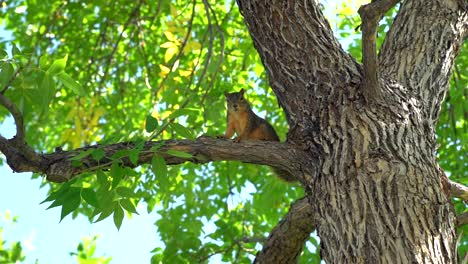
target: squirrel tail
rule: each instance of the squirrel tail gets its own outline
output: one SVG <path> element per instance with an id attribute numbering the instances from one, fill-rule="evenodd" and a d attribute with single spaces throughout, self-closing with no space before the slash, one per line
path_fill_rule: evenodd
<path id="1" fill-rule="evenodd" d="M 281 179 L 287 182 L 293 182 L 297 181 L 297 178 L 293 175 L 287 171 L 283 169 L 275 168 L 273 168 L 274 173 Z"/>

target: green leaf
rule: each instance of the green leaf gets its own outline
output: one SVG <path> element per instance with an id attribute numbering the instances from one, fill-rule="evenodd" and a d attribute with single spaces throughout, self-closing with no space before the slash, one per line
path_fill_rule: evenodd
<path id="1" fill-rule="evenodd" d="M 115 203 L 114 199 L 115 195 L 115 192 L 113 191 L 106 191 L 102 190 L 104 191 L 98 191 L 100 192 L 96 193 L 97 198 L 99 207 L 100 208 L 103 210 L 105 210 L 105 208 L 112 207 L 113 207 L 113 203 Z"/>
<path id="2" fill-rule="evenodd" d="M 146 132 L 150 133 L 154 131 L 158 126 L 158 120 L 152 116 L 150 115 L 149 114 L 146 118 L 145 127 Z"/>
<path id="3" fill-rule="evenodd" d="M 103 158 L 105 157 L 105 152 L 101 149 L 94 149 L 91 154 L 94 160 L 99 161 Z"/>
<path id="4" fill-rule="evenodd" d="M 41 95 L 40 105 L 43 111 L 47 111 L 50 101 L 54 98 L 55 92 L 55 84 L 51 75 L 47 72 L 46 71 L 43 78 L 39 88 L 40 91 L 42 96 Z"/>
<path id="5" fill-rule="evenodd" d="M 127 211 L 138 215 L 138 212 L 137 212 L 135 207 L 132 202 L 128 199 L 121 199 L 120 201 L 120 205 Z"/>
<path id="6" fill-rule="evenodd" d="M 78 161 L 91 154 L 96 150 L 92 148 L 88 149 L 84 151 L 82 151 L 77 155 L 69 159 L 73 161 L 74 160 L 78 160 Z"/>
<path id="7" fill-rule="evenodd" d="M 81 96 L 85 96 L 86 94 L 81 84 L 74 80 L 74 79 L 64 72 L 60 72 L 57 76 L 58 80 L 67 88 L 71 89 L 76 95 Z"/>
<path id="8" fill-rule="evenodd" d="M 12 50 L 11 51 L 13 56 L 22 55 L 20 49 L 13 43 L 11 43 L 12 47 Z"/>
<path id="9" fill-rule="evenodd" d="M 65 56 L 65 57 L 61 59 L 55 60 L 47 71 L 47 73 L 48 73 L 53 76 L 63 72 L 64 68 L 65 69 L 68 57 L 68 55 Z"/>
<path id="10" fill-rule="evenodd" d="M 10 259 L 13 263 L 18 262 L 18 264 L 21 260 L 22 251 L 22 247 L 20 242 L 16 242 L 12 250 Z"/>
<path id="11" fill-rule="evenodd" d="M 0 70 L 1 70 L 0 75 L 0 89 L 4 89 L 2 88 L 5 87 L 10 80 L 14 73 L 14 69 L 11 63 L 7 62 L 3 62 L 1 65 Z"/>
<path id="12" fill-rule="evenodd" d="M 192 108 L 181 108 L 170 114 L 168 118 L 170 119 L 175 118 L 182 116 L 197 115 L 199 115 L 200 111 L 200 109 Z"/>
<path id="13" fill-rule="evenodd" d="M 175 150 L 169 150 L 165 152 L 168 154 L 176 157 L 185 158 L 192 158 L 193 156 L 192 154 L 181 151 Z"/>
<path id="14" fill-rule="evenodd" d="M 110 171 L 112 178 L 112 188 L 114 188 L 118 185 L 122 178 L 125 172 L 124 168 L 123 168 L 117 163 L 113 163 Z"/>
<path id="15" fill-rule="evenodd" d="M 99 206 L 96 194 L 94 190 L 90 188 L 83 188 L 81 191 L 81 197 L 89 204 L 95 207 L 99 207 Z"/>
<path id="16" fill-rule="evenodd" d="M 154 145 L 150 148 L 150 152 L 151 151 L 155 152 L 163 146 L 164 146 L 165 143 L 163 142 L 159 142 L 161 143 L 158 143 Z"/>
<path id="17" fill-rule="evenodd" d="M 48 58 L 47 54 L 44 54 L 43 56 L 42 54 L 39 60 L 39 65 L 41 69 L 43 69 L 47 66 Z"/>
<path id="18" fill-rule="evenodd" d="M 59 206 L 61 206 L 62 205 L 64 201 L 63 198 L 59 198 L 55 200 L 54 201 L 54 202 L 46 208 L 46 210 Z"/>
<path id="19" fill-rule="evenodd" d="M 119 231 L 122 224 L 124 216 L 124 212 L 122 208 L 119 203 L 116 203 L 114 211 L 113 219 L 114 219 L 115 226 L 116 226 Z"/>
<path id="20" fill-rule="evenodd" d="M 129 150 L 128 153 L 129 160 L 135 165 L 138 165 L 138 161 L 139 155 L 141 151 L 138 149 L 131 149 L 133 150 Z"/>
<path id="21" fill-rule="evenodd" d="M 126 198 L 135 197 L 137 196 L 132 189 L 131 189 L 127 187 L 120 186 L 116 188 L 116 193 L 123 197 L 128 197 Z"/>
<path id="22" fill-rule="evenodd" d="M 105 207 L 96 221 L 93 222 L 96 223 L 105 219 L 111 215 L 114 211 L 114 207 L 110 206 L 109 207 Z M 117 202 L 114 203 L 117 204 Z"/>
<path id="23" fill-rule="evenodd" d="M 1 49 L 0 50 L 0 58 L 5 58 L 9 55 L 8 54 L 5 50 Z"/>
<path id="24" fill-rule="evenodd" d="M 176 132 L 176 134 L 188 139 L 193 139 L 195 138 L 191 130 L 179 124 L 175 123 L 170 123 L 170 127 Z"/>
<path id="25" fill-rule="evenodd" d="M 80 204 L 81 200 L 80 191 L 75 189 L 66 195 L 66 196 L 63 203 L 61 213 L 61 217 L 60 221 L 62 221 L 66 216 L 72 212 L 77 209 Z"/>
<path id="26" fill-rule="evenodd" d="M 156 174 L 158 177 L 167 178 L 167 171 L 168 173 L 167 165 L 165 160 L 161 155 L 155 154 L 152 159 L 152 166 L 151 168 L 155 176 Z"/>
<path id="27" fill-rule="evenodd" d="M 110 183 L 107 176 L 103 171 L 100 170 L 96 172 L 97 180 L 100 186 L 100 190 L 104 190 L 107 191 L 109 189 L 110 185 Z"/>

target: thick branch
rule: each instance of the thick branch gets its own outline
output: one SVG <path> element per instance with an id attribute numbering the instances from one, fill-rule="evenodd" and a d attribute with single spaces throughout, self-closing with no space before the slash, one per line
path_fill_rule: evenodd
<path id="1" fill-rule="evenodd" d="M 450 196 L 459 198 L 467 202 L 468 202 L 468 187 L 465 186 L 459 183 L 454 182 L 449 180 L 448 182 L 450 190 Z"/>
<path id="2" fill-rule="evenodd" d="M 456 225 L 458 226 L 462 226 L 463 225 L 468 224 L 468 212 L 464 212 L 466 213 L 463 213 L 459 215 L 457 215 L 457 221 Z"/>
<path id="3" fill-rule="evenodd" d="M 454 0 L 408 0 L 403 2 L 393 24 L 390 29 L 381 48 L 379 60 L 380 72 L 390 78 L 395 80 L 407 88 L 412 96 L 419 97 L 424 104 L 423 114 L 426 119 L 437 120 L 440 109 L 440 105 L 449 86 L 449 81 L 455 58 L 460 51 L 464 36 L 468 30 L 468 10 L 466 1 Z"/>
<path id="4" fill-rule="evenodd" d="M 0 104 L 6 108 L 12 115 L 15 121 L 16 129 L 16 139 L 20 144 L 25 142 L 25 135 L 23 117 L 22 113 L 20 111 L 16 105 L 9 99 L 2 94 L 0 92 Z"/>
<path id="5" fill-rule="evenodd" d="M 377 59 L 376 42 L 378 28 L 378 24 L 387 11 L 400 1 L 398 0 L 375 0 L 369 4 L 361 6 L 358 11 L 361 17 L 362 23 L 362 49 L 364 69 L 364 73 L 363 92 L 368 102 L 371 102 L 377 100 L 381 97 L 381 93 L 379 81 L 379 72 Z"/>
<path id="6" fill-rule="evenodd" d="M 247 141 L 235 143 L 230 140 L 221 140 L 205 137 L 194 140 L 174 140 L 151 142 L 146 142 L 141 145 L 136 163 L 132 162 L 128 154 L 118 160 L 125 166 L 133 167 L 150 163 L 155 152 L 164 157 L 168 165 L 180 164 L 186 162 L 203 163 L 221 160 L 237 160 L 249 163 L 268 165 L 288 172 L 302 181 L 311 179 L 314 172 L 313 164 L 319 163 L 310 161 L 308 153 L 298 150 L 289 145 L 275 142 L 257 141 Z M 8 164 L 17 172 L 31 171 L 45 174 L 48 180 L 54 182 L 61 182 L 68 181 L 83 172 L 108 168 L 113 164 L 112 156 L 118 152 L 125 151 L 134 151 L 138 149 L 134 143 L 128 142 L 118 143 L 104 146 L 100 145 L 90 146 L 70 151 L 63 151 L 42 155 L 39 162 L 32 163 L 23 157 L 22 153 L 6 141 L 0 141 L 0 150 L 6 155 Z M 171 149 L 188 153 L 193 156 L 184 158 L 168 154 Z M 105 156 L 98 161 L 93 158 L 92 151 L 100 151 Z M 86 150 L 89 154 L 77 160 L 73 166 L 73 158 Z M 312 164 L 304 170 L 300 164 Z"/>
<path id="7" fill-rule="evenodd" d="M 309 202 L 308 197 L 304 197 L 292 204 L 288 213 L 272 231 L 268 239 L 264 244 L 263 249 L 256 256 L 255 263 L 296 263 L 305 243 L 310 236 L 310 234 L 315 228 L 313 208 Z"/>
<path id="8" fill-rule="evenodd" d="M 361 78 L 359 66 L 342 48 L 334 36 L 328 22 L 323 15 L 317 1 L 312 0 L 300 1 L 279 1 L 237 0 L 238 5 L 251 36 L 268 74 L 270 84 L 285 112 L 290 128 L 295 130 L 299 126 L 307 125 L 303 120 L 311 117 L 317 117 L 321 106 L 314 94 L 326 95 L 335 93 L 337 89 L 351 83 L 358 84 Z M 298 110 L 303 106 L 307 106 L 307 111 Z M 295 137 L 294 133 L 290 133 L 288 138 Z"/>

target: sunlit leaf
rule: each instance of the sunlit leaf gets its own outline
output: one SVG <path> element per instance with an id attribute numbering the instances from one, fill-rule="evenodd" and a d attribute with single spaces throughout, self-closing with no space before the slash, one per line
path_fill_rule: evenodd
<path id="1" fill-rule="evenodd" d="M 176 133 L 176 134 L 181 136 L 184 138 L 190 139 L 194 139 L 194 136 L 191 130 L 177 123 L 171 123 L 170 126 Z"/>
<path id="2" fill-rule="evenodd" d="M 67 74 L 64 72 L 60 72 L 57 76 L 57 77 L 64 85 L 66 87 L 73 91 L 76 95 L 83 96 L 87 95 L 86 94 L 81 85 L 77 82 L 71 77 Z"/>
<path id="3" fill-rule="evenodd" d="M 127 211 L 138 215 L 138 212 L 137 212 L 135 207 L 132 202 L 128 199 L 121 199 L 120 201 L 120 205 Z"/>
<path id="4" fill-rule="evenodd" d="M 65 56 L 65 57 L 61 59 L 55 60 L 47 71 L 51 76 L 56 75 L 60 73 L 65 69 L 68 58 L 68 55 Z"/>

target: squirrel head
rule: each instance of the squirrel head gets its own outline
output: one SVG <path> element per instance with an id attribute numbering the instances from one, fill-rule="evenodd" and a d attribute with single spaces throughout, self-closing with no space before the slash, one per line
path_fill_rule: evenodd
<path id="1" fill-rule="evenodd" d="M 242 112 L 247 110 L 251 108 L 244 96 L 245 91 L 246 90 L 242 89 L 238 92 L 230 93 L 224 92 L 226 98 L 228 110 L 232 112 Z"/>

